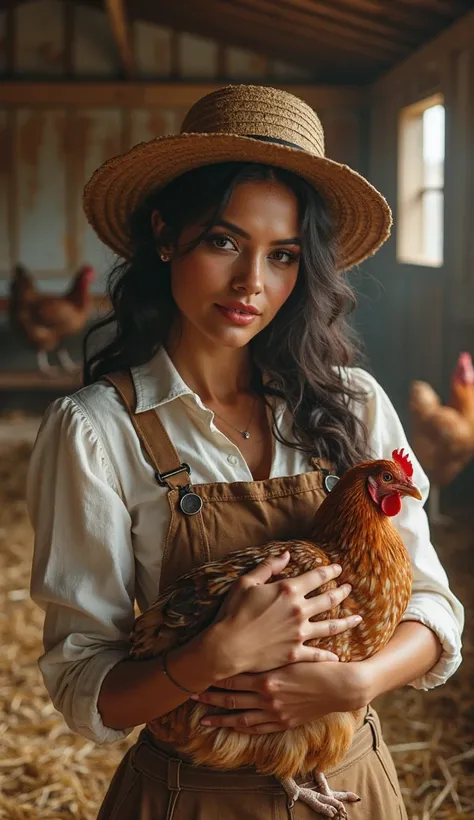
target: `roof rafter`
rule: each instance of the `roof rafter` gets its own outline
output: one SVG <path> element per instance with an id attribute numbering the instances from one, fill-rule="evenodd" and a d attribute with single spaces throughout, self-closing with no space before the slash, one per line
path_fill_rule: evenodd
<path id="1" fill-rule="evenodd" d="M 73 10 L 75 5 L 86 5 L 107 13 L 125 77 L 132 78 L 137 75 L 130 35 L 132 21 L 141 20 L 171 28 L 173 32 L 174 76 L 178 78 L 180 69 L 179 51 L 180 33 L 184 32 L 214 39 L 220 50 L 218 73 L 222 80 L 226 75 L 225 46 L 234 46 L 253 51 L 270 60 L 279 61 L 308 70 L 309 81 L 336 84 L 363 85 L 374 81 L 431 40 L 463 15 L 474 8 L 474 0 L 106 0 L 67 0 Z M 28 0 L 0 0 L 0 10 L 12 9 Z M 131 23 L 127 27 L 127 12 Z"/>
<path id="2" fill-rule="evenodd" d="M 348 6 L 342 3 L 313 0 L 291 0 L 292 7 L 312 16 L 313 19 L 326 19 L 331 20 L 360 33 L 361 37 L 370 34 L 381 37 L 385 43 L 387 38 L 398 43 L 403 42 L 408 46 L 415 45 L 419 42 L 419 34 L 410 26 L 406 26 L 409 17 L 412 22 L 411 13 L 406 13 L 403 21 L 396 18 L 392 19 L 388 14 L 385 20 L 381 13 L 379 20 L 374 12 L 374 5 L 378 12 L 381 8 L 373 2 L 366 5 L 372 6 L 372 15 L 363 14 L 358 6 Z M 426 14 L 417 18 L 422 25 L 426 31 L 427 21 Z M 288 8 L 287 0 L 273 0 L 274 4 Z M 364 6 L 363 2 L 358 5 Z"/>
<path id="3" fill-rule="evenodd" d="M 395 27 L 384 24 L 363 16 L 348 12 L 342 12 L 325 2 L 317 3 L 312 0 L 291 0 L 291 4 L 283 0 L 259 0 L 258 7 L 266 11 L 277 19 L 284 19 L 297 21 L 314 31 L 331 34 L 335 37 L 364 43 L 366 47 L 373 47 L 387 49 L 392 47 L 398 51 L 416 46 L 420 38 L 404 27 Z M 256 5 L 250 0 L 226 0 L 236 5 L 250 7 Z"/>
<path id="4" fill-rule="evenodd" d="M 272 28 L 284 26 L 287 32 L 294 31 L 299 36 L 303 36 L 307 39 L 313 32 L 322 35 L 332 37 L 342 49 L 365 55 L 370 51 L 383 59 L 391 54 L 398 58 L 405 55 L 407 51 L 407 46 L 397 41 L 393 42 L 370 33 L 354 30 L 353 26 L 346 27 L 315 12 L 311 13 L 296 10 L 294 2 L 278 4 L 270 0 L 242 0 L 210 0 L 206 5 L 218 9 L 220 14 L 225 15 L 232 10 L 243 18 L 248 19 L 251 24 L 268 26 Z"/>
<path id="5" fill-rule="evenodd" d="M 256 49 L 274 58 L 288 61 L 294 59 L 295 63 L 313 69 L 340 62 L 347 55 L 356 55 L 362 64 L 385 67 L 391 64 L 390 56 L 375 48 L 368 49 L 354 39 L 344 40 L 338 37 L 337 52 L 326 36 L 318 40 L 305 23 L 278 20 L 267 12 L 261 13 L 257 4 L 245 9 L 231 5 L 225 0 L 180 0 L 179 7 L 164 0 L 155 0 L 151 11 L 147 0 L 136 0 L 134 4 L 134 16 L 154 21 L 162 25 L 174 27 L 221 40 L 225 37 L 227 43 L 238 45 L 237 39 L 248 48 Z M 398 55 L 404 56 L 406 49 L 398 49 Z"/>
<path id="6" fill-rule="evenodd" d="M 305 37 L 289 38 L 286 31 L 264 27 L 250 26 L 240 15 L 234 15 L 230 18 L 225 14 L 216 15 L 207 3 L 204 13 L 200 4 L 185 0 L 180 0 L 179 6 L 162 0 L 156 0 L 151 7 L 148 0 L 134 0 L 132 13 L 134 18 L 215 39 L 219 42 L 254 50 L 270 58 L 283 60 L 310 70 L 314 74 L 319 73 L 322 82 L 333 82 L 347 83 L 347 73 L 344 63 L 346 49 L 340 49 L 336 52 L 334 47 L 324 42 L 315 44 L 314 40 L 305 30 Z M 357 70 L 351 73 L 350 84 L 366 82 L 372 76 L 390 65 L 390 59 L 379 59 L 372 53 L 357 55 Z M 97 7 L 97 0 L 80 0 L 83 4 Z M 346 58 L 354 60 L 354 55 L 348 49 Z"/>
<path id="7" fill-rule="evenodd" d="M 419 31 L 421 36 L 431 29 L 435 31 L 439 30 L 439 18 L 433 10 L 429 17 L 425 10 L 416 7 L 415 2 L 409 6 L 399 2 L 383 3 L 378 0 L 332 0 L 331 5 L 343 12 L 350 12 L 360 16 L 369 17 L 389 24 L 393 24 Z"/>
<path id="8" fill-rule="evenodd" d="M 104 0 L 104 5 L 116 45 L 118 50 L 125 75 L 129 78 L 133 77 L 136 72 L 135 62 L 125 6 L 125 0 Z"/>

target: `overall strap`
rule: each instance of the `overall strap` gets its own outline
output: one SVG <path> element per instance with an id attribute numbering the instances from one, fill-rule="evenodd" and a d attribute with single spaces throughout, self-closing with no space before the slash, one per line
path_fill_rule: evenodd
<path id="1" fill-rule="evenodd" d="M 136 414 L 136 392 L 131 374 L 128 370 L 108 374 L 102 378 L 107 381 L 116 389 L 130 415 L 131 420 L 136 432 L 156 471 L 157 482 L 172 489 L 180 488 L 189 485 L 189 466 L 181 462 L 180 458 L 165 429 L 158 415 L 154 409 L 147 410 Z"/>

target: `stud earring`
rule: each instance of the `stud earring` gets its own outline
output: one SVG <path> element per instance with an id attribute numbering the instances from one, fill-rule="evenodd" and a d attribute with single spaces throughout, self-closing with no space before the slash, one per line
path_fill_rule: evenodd
<path id="1" fill-rule="evenodd" d="M 166 262 L 170 261 L 169 260 L 169 256 L 164 253 L 161 253 L 160 256 L 161 261 Z"/>

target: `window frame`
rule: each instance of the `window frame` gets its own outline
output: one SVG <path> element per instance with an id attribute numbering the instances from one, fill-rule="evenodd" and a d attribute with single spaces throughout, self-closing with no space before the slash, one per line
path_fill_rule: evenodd
<path id="1" fill-rule="evenodd" d="M 443 185 L 426 185 L 424 172 L 426 166 L 423 156 L 423 115 L 426 110 L 438 105 L 445 107 L 444 95 L 439 92 L 405 107 L 399 112 L 398 125 L 397 199 L 397 216 L 396 259 L 398 264 L 415 265 L 431 268 L 441 268 L 444 263 L 444 249 L 445 227 L 444 211 L 445 201 L 445 158 L 443 165 Z M 424 212 L 423 203 L 426 193 L 439 192 L 442 198 L 442 218 L 441 255 L 439 259 L 427 255 L 423 246 L 424 238 Z"/>

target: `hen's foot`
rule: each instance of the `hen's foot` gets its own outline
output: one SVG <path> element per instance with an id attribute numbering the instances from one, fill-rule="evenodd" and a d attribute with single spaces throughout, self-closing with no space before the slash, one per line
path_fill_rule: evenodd
<path id="1" fill-rule="evenodd" d="M 343 802 L 360 802 L 361 798 L 355 793 L 347 791 L 335 791 L 330 788 L 326 776 L 321 772 L 314 772 L 314 778 L 318 788 L 318 790 L 321 794 Z"/>
<path id="2" fill-rule="evenodd" d="M 52 377 L 58 374 L 59 370 L 57 366 L 50 364 L 48 358 L 46 351 L 37 351 L 37 362 L 39 370 L 45 375 Z"/>
<path id="3" fill-rule="evenodd" d="M 331 790 L 323 773 L 315 773 L 315 780 L 318 787 L 318 791 L 308 788 L 303 788 L 297 785 L 294 780 L 282 780 L 281 782 L 289 798 L 289 806 L 292 808 L 298 799 L 309 806 L 315 811 L 334 820 L 348 820 L 348 815 L 343 801 L 348 802 L 357 802 L 361 799 L 355 793 L 349 792 L 336 792 Z"/>
<path id="4" fill-rule="evenodd" d="M 81 366 L 73 361 L 68 351 L 63 348 L 57 349 L 57 356 L 62 368 L 67 372 L 72 373 L 78 372 L 81 368 Z"/>

